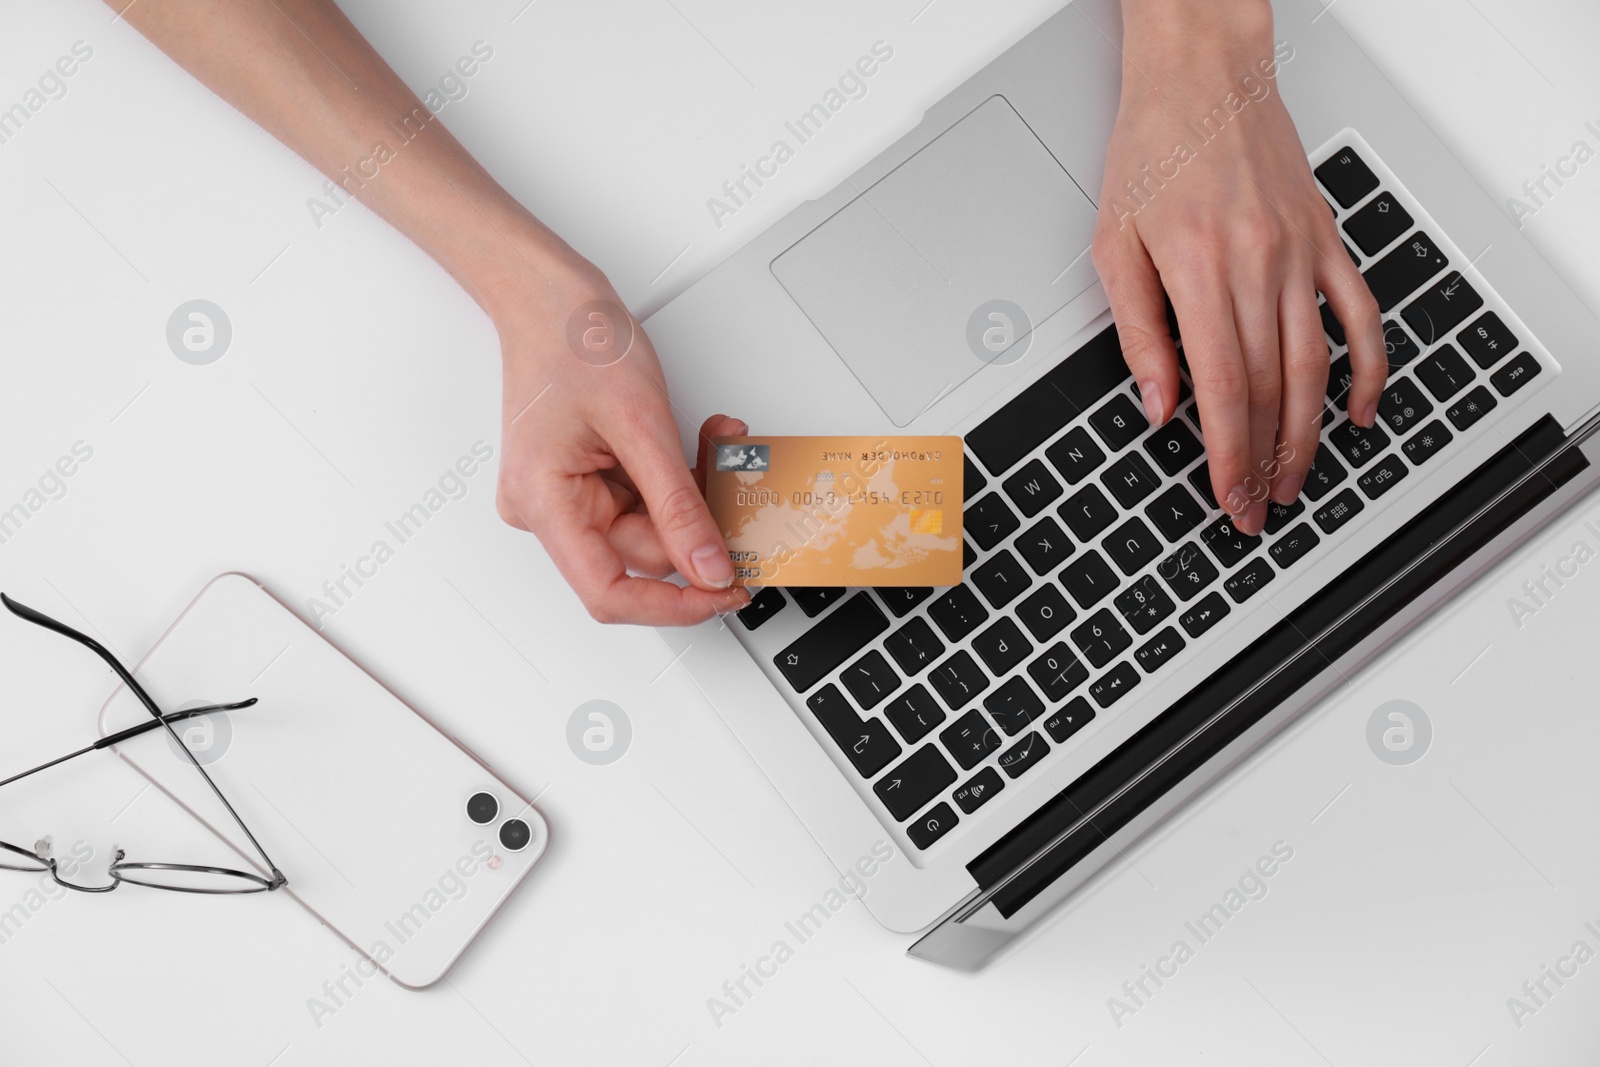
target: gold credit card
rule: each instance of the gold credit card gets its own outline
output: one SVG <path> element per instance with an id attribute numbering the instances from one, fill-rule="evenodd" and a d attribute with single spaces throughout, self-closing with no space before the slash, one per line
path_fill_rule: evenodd
<path id="1" fill-rule="evenodd" d="M 706 471 L 707 499 L 712 516 L 722 530 L 734 568 L 735 586 L 953 586 L 962 580 L 963 447 L 959 436 L 883 436 L 874 437 L 800 436 L 715 438 Z"/>

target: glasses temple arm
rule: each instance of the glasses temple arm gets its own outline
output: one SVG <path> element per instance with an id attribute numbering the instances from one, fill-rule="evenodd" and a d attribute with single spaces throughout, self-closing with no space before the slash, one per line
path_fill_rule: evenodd
<path id="1" fill-rule="evenodd" d="M 107 736 L 90 745 L 62 756 L 0 781 L 0 788 L 4 786 L 65 762 L 78 756 L 105 748 L 162 727 L 164 723 L 169 723 L 226 710 L 235 710 L 251 706 L 257 703 L 256 697 L 243 701 L 226 704 L 216 704 L 169 713 L 156 720 L 148 721 Z"/>

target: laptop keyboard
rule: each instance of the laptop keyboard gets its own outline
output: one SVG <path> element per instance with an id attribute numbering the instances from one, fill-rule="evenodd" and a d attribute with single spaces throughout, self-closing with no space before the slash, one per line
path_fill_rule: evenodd
<path id="1" fill-rule="evenodd" d="M 964 820 L 976 819 L 992 797 L 1073 745 L 1079 731 L 1226 623 L 1232 611 L 1328 549 L 1362 511 L 1473 432 L 1481 418 L 1540 374 L 1542 363 L 1494 309 L 1495 297 L 1462 277 L 1466 267 L 1438 246 L 1405 190 L 1378 177 L 1371 149 L 1345 145 L 1314 168 L 1352 255 L 1380 304 L 1391 372 L 1374 428 L 1357 428 L 1342 412 L 1351 374 L 1343 330 L 1323 305 L 1331 362 L 1323 435 L 1300 499 L 1287 508 L 1273 503 L 1261 537 L 1238 533 L 1212 496 L 1198 412 L 1186 370 L 1178 415 L 1152 431 L 1111 329 L 1047 372 L 966 434 L 964 581 L 953 589 L 763 589 L 737 617 L 748 632 L 797 607 L 809 625 L 772 658 L 795 704 L 815 720 L 843 760 L 917 850 L 928 850 Z"/>

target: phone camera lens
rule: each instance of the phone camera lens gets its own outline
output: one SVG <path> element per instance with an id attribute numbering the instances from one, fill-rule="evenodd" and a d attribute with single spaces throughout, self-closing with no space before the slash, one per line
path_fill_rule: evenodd
<path id="1" fill-rule="evenodd" d="M 509 851 L 518 852 L 525 848 L 530 842 L 533 836 L 530 826 L 524 821 L 520 819 L 510 819 L 501 825 L 498 836 L 502 846 Z"/>
<path id="2" fill-rule="evenodd" d="M 466 809 L 469 819 L 478 824 L 486 824 L 490 822 L 498 815 L 499 807 L 498 801 L 493 794 L 486 792 L 480 792 L 473 795 L 467 802 Z"/>

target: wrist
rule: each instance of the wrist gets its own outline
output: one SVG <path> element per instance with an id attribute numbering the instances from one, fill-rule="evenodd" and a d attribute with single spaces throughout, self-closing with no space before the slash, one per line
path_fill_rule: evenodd
<path id="1" fill-rule="evenodd" d="M 1253 55 L 1260 51 L 1271 53 L 1273 16 L 1270 0 L 1122 0 L 1125 52 L 1167 57 L 1174 63 L 1193 64 L 1198 56 Z"/>

